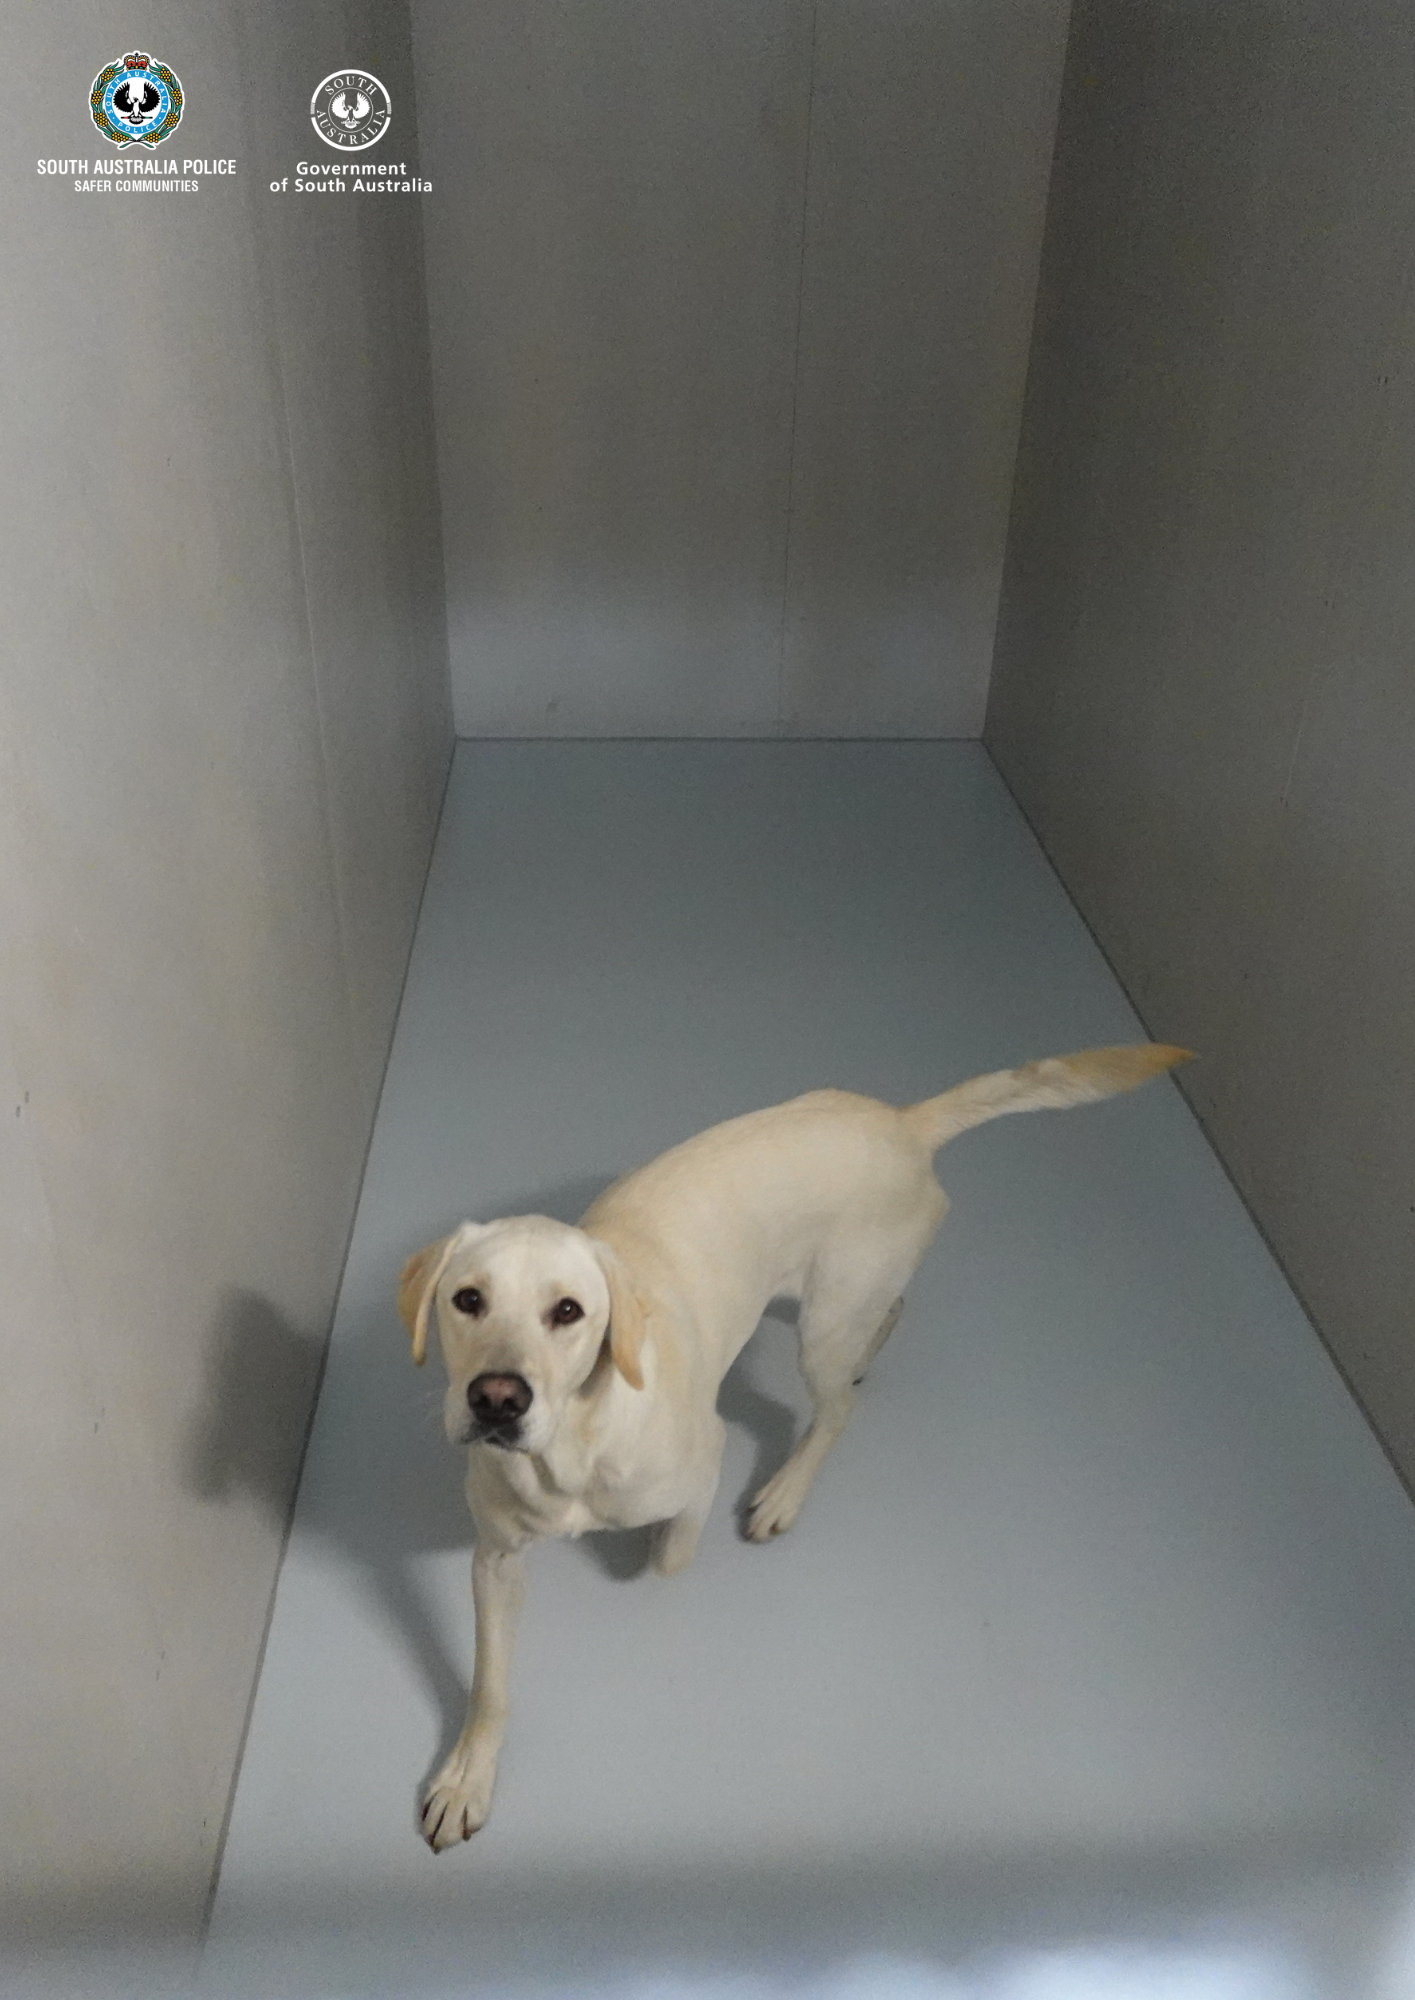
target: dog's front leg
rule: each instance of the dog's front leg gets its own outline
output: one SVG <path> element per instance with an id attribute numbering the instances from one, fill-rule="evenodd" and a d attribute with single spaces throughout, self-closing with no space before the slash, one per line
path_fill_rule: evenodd
<path id="1" fill-rule="evenodd" d="M 435 1852 L 469 1837 L 484 1824 L 489 1812 L 498 1754 L 507 1719 L 509 1668 L 525 1587 L 524 1559 L 521 1553 L 478 1544 L 473 1561 L 473 1593 L 476 1619 L 475 1666 L 467 1720 L 452 1752 L 429 1788 L 422 1810 L 423 1835 Z"/>

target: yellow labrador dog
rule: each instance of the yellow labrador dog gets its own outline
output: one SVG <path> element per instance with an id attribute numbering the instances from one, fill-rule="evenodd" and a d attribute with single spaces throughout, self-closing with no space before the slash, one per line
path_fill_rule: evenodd
<path id="1" fill-rule="evenodd" d="M 717 1488 L 726 1429 L 715 1408 L 722 1379 L 775 1297 L 799 1299 L 800 1364 L 814 1411 L 801 1443 L 751 1503 L 746 1534 L 761 1542 L 791 1527 L 818 1469 L 846 1425 L 858 1381 L 899 1318 L 903 1293 L 949 1206 L 931 1170 L 936 1149 L 967 1128 L 1006 1113 L 1079 1105 L 1130 1089 L 1184 1059 L 1188 1051 L 1151 1044 L 1091 1051 L 984 1076 L 903 1110 L 846 1091 L 824 1090 L 713 1127 L 610 1186 L 574 1228 L 537 1215 L 466 1224 L 413 1256 L 402 1273 L 398 1303 L 420 1365 L 433 1307 L 448 1378 L 444 1420 L 451 1441 L 469 1446 L 466 1496 L 478 1530 L 473 1565 L 477 1655 L 466 1726 L 423 1802 L 423 1834 L 436 1852 L 468 1837 L 486 1821 L 507 1713 L 509 1665 L 524 1583 L 522 1550 L 536 1538 L 656 1524 L 654 1567 L 670 1576 L 690 1562 Z"/>

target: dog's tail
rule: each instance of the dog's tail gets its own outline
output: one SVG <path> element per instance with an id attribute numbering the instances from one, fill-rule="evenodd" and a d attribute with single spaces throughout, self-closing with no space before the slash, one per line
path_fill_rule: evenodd
<path id="1" fill-rule="evenodd" d="M 1047 1108 L 1069 1108 L 1133 1089 L 1154 1076 L 1190 1058 L 1193 1052 L 1178 1047 L 1151 1043 L 1137 1046 L 1108 1047 L 1063 1057 L 1038 1060 L 1014 1069 L 983 1075 L 938 1096 L 910 1106 L 902 1113 L 912 1130 L 933 1151 L 963 1131 L 999 1116 Z"/>

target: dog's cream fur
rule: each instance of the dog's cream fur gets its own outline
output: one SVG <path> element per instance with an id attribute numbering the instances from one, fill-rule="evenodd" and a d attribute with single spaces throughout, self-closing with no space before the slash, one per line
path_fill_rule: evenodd
<path id="1" fill-rule="evenodd" d="M 725 1431 L 715 1406 L 720 1383 L 774 1297 L 800 1300 L 800 1364 L 813 1401 L 813 1420 L 793 1454 L 752 1501 L 746 1534 L 760 1542 L 789 1529 L 822 1462 L 847 1423 L 859 1379 L 898 1319 L 904 1290 L 949 1206 L 931 1171 L 934 1151 L 962 1130 L 1005 1113 L 1086 1103 L 1132 1088 L 1187 1056 L 1186 1050 L 1151 1044 L 1049 1059 L 977 1079 L 906 1110 L 838 1090 L 823 1090 L 709 1129 L 612 1185 L 574 1228 L 536 1215 L 463 1226 L 407 1262 L 398 1301 L 420 1364 L 433 1307 L 448 1378 L 445 1425 L 452 1441 L 469 1443 L 466 1496 L 478 1530 L 473 1567 L 477 1657 L 466 1726 L 424 1800 L 423 1833 L 435 1851 L 468 1837 L 486 1820 L 507 1711 L 507 1683 L 527 1543 L 540 1537 L 655 1524 L 654 1567 L 669 1576 L 689 1563 L 717 1488 Z M 530 1406 L 506 1438 L 476 1437 L 468 1389 L 485 1376 L 516 1378 L 530 1391 Z M 583 1316 L 566 1325 L 554 1316 L 574 1304 Z"/>

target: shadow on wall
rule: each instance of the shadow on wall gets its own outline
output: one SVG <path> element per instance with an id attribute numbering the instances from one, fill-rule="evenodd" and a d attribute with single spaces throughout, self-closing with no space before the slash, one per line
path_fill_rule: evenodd
<path id="1" fill-rule="evenodd" d="M 234 1288 L 226 1294 L 216 1317 L 208 1347 L 207 1377 L 201 1410 L 192 1424 L 184 1467 L 186 1489 L 204 1501 L 226 1500 L 238 1492 L 254 1497 L 270 1515 L 284 1522 L 293 1502 L 309 1411 L 323 1362 L 324 1339 L 296 1328 L 261 1295 Z"/>
<path id="2" fill-rule="evenodd" d="M 418 1580 L 416 1562 L 426 1555 L 471 1548 L 475 1531 L 461 1492 L 463 1453 L 447 1444 L 442 1421 L 443 1378 L 435 1347 L 411 1397 L 409 1347 L 394 1304 L 400 1260 L 390 1263 L 383 1291 L 387 1305 L 337 1323 L 342 1365 L 325 1389 L 316 1419 L 339 1441 L 302 1483 L 299 1530 L 319 1542 L 369 1589 L 383 1618 L 399 1637 L 442 1714 L 444 1739 L 430 1770 L 440 1764 L 463 1721 L 471 1662 L 452 1660 Z M 189 1440 L 186 1473 L 189 1490 L 207 1502 L 240 1494 L 252 1499 L 283 1529 L 293 1505 L 303 1414 L 322 1365 L 323 1342 L 295 1327 L 260 1294 L 235 1291 L 225 1302 L 213 1327 L 205 1394 Z M 748 1354 L 732 1370 L 718 1398 L 723 1419 L 750 1434 L 756 1446 L 752 1477 L 735 1504 L 740 1526 L 748 1499 L 791 1451 L 795 1413 L 753 1385 Z M 579 1546 L 604 1574 L 617 1582 L 636 1579 L 648 1563 L 650 1530 L 588 1534 Z M 608 1182 L 572 1182 L 505 1204 L 505 1213 L 538 1213 L 575 1221 Z M 794 1306 L 772 1308 L 772 1317 L 794 1325 Z M 369 1410 L 387 1420 L 370 1432 Z M 436 1235 L 455 1225 L 456 1217 L 431 1232 Z"/>

